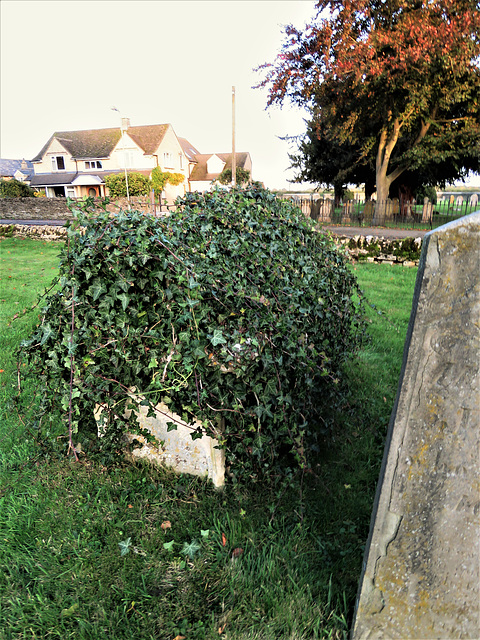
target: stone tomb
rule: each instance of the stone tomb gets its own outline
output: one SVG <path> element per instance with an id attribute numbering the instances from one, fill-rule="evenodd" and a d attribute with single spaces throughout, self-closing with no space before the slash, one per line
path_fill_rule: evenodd
<path id="1" fill-rule="evenodd" d="M 352 640 L 375 639 L 431 640 L 480 639 L 479 605 L 480 601 L 480 529 L 479 425 L 480 303 L 480 211 L 427 234 L 423 243 L 397 398 L 392 414 L 373 514 L 352 633 Z"/>
<path id="2" fill-rule="evenodd" d="M 141 435 L 127 434 L 127 440 L 131 442 L 135 439 L 142 443 L 142 447 L 134 449 L 132 453 L 133 457 L 146 459 L 155 464 L 163 465 L 174 469 L 176 472 L 208 477 L 216 488 L 222 488 L 225 480 L 225 455 L 224 450 L 220 449 L 216 438 L 205 435 L 200 438 L 193 440 L 191 436 L 194 429 L 202 423 L 196 420 L 189 425 L 178 415 L 172 412 L 166 404 L 162 402 L 155 406 L 155 416 L 147 417 L 148 410 L 147 406 L 138 406 L 137 419 L 141 428 L 149 431 L 156 439 L 158 444 L 147 443 Z M 105 428 L 102 422 L 102 408 L 97 405 L 95 413 L 100 438 Z M 132 396 L 139 404 L 143 399 L 142 395 L 137 396 L 132 388 Z M 168 430 L 168 422 L 176 423 L 176 429 Z M 215 430 L 219 436 L 223 428 L 220 423 Z M 126 410 L 126 415 L 130 416 L 131 410 Z"/>

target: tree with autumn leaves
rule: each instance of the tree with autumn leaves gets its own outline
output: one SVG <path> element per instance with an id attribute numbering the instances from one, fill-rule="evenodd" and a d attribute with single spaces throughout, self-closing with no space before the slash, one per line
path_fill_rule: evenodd
<path id="1" fill-rule="evenodd" d="M 340 180 L 355 182 L 369 166 L 374 171 L 378 203 L 386 201 L 391 183 L 409 172 L 419 172 L 438 182 L 461 178 L 480 167 L 480 6 L 475 0 L 390 0 L 383 2 L 372 0 L 320 0 L 316 5 L 316 14 L 312 24 L 301 31 L 290 25 L 285 28 L 286 39 L 275 61 L 261 66 L 265 76 L 259 85 L 268 89 L 268 106 L 282 105 L 286 100 L 307 108 L 311 114 L 310 138 L 303 141 L 312 143 L 312 131 L 331 151 L 343 152 L 344 164 L 338 154 L 333 158 L 338 175 L 325 174 L 329 183 Z"/>

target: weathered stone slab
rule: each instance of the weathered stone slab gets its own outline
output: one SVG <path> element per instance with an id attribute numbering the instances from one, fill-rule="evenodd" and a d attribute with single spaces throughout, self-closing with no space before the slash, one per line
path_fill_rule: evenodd
<path id="1" fill-rule="evenodd" d="M 215 438 L 205 435 L 198 439 L 193 440 L 190 435 L 199 423 L 198 422 L 188 425 L 177 415 L 170 412 L 167 405 L 160 403 L 155 408 L 155 417 L 147 417 L 147 407 L 140 406 L 137 415 L 138 422 L 142 429 L 149 430 L 161 444 L 157 446 L 145 442 L 142 436 L 129 436 L 130 440 L 134 438 L 145 444 L 141 447 L 133 451 L 133 456 L 147 459 L 154 463 L 166 465 L 178 472 L 208 477 L 218 489 L 224 485 L 225 471 L 225 462 L 224 451 L 217 448 L 218 442 Z M 168 431 L 167 422 L 174 422 L 178 427 L 174 430 Z"/>
<path id="2" fill-rule="evenodd" d="M 353 640 L 376 639 L 431 640 L 480 639 L 479 605 L 480 601 L 479 557 L 480 491 L 479 463 L 480 441 L 479 411 L 480 317 L 480 216 L 478 212 L 427 234 L 424 239 L 397 398 L 392 414 L 372 520 L 352 635 Z"/>
<path id="3" fill-rule="evenodd" d="M 155 406 L 155 416 L 147 417 L 148 410 L 147 406 L 138 406 L 137 421 L 140 427 L 149 431 L 158 440 L 158 445 L 146 442 L 143 436 L 136 434 L 127 434 L 127 440 L 131 442 L 135 439 L 142 443 L 142 447 L 134 449 L 132 453 L 134 457 L 143 458 L 155 464 L 163 465 L 173 469 L 178 473 L 184 473 L 201 476 L 207 476 L 217 488 L 223 487 L 225 479 L 225 455 L 224 450 L 218 448 L 218 442 L 216 438 L 204 435 L 200 438 L 193 440 L 191 434 L 201 424 L 198 420 L 190 424 L 185 423 L 180 416 L 170 411 L 169 406 L 162 402 Z M 102 421 L 102 407 L 97 406 L 95 412 L 99 436 L 102 437 L 105 427 Z M 168 430 L 168 422 L 176 424 L 176 429 Z M 134 396 L 138 402 L 142 401 L 142 396 Z M 126 415 L 130 416 L 131 410 L 126 410 Z"/>

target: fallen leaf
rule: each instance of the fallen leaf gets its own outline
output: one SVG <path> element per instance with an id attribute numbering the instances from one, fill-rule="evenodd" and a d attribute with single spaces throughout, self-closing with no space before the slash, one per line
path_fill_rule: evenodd
<path id="1" fill-rule="evenodd" d="M 226 546 L 227 540 L 225 533 L 222 532 L 222 545 L 225 546 Z"/>
<path id="2" fill-rule="evenodd" d="M 79 608 L 79 604 L 75 603 L 70 607 L 62 610 L 61 612 L 61 616 L 64 617 L 69 617 L 74 615 Z"/>
<path id="3" fill-rule="evenodd" d="M 237 558 L 241 557 L 241 556 L 243 553 L 243 549 L 241 548 L 237 548 L 233 550 L 232 554 L 232 558 L 236 559 Z"/>
<path id="4" fill-rule="evenodd" d="M 174 639 L 175 640 L 185 640 L 186 637 L 181 635 L 177 635 Z"/>
<path id="5" fill-rule="evenodd" d="M 129 509 L 133 508 L 133 505 L 129 504 L 128 507 Z"/>
<path id="6" fill-rule="evenodd" d="M 165 520 L 167 521 L 162 522 L 161 527 L 161 529 L 165 531 L 167 529 L 171 528 L 171 522 L 169 520 Z"/>

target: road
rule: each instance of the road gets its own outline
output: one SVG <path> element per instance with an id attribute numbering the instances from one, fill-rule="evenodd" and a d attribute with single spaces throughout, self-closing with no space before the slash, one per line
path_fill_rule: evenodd
<path id="1" fill-rule="evenodd" d="M 422 229 L 399 229 L 380 227 L 351 227 L 336 225 L 328 225 L 321 228 L 327 229 L 335 235 L 353 237 L 359 235 L 364 236 L 372 236 L 383 237 L 387 239 L 402 239 L 412 237 L 422 237 L 429 231 Z"/>

